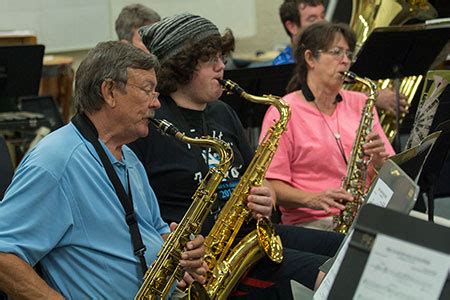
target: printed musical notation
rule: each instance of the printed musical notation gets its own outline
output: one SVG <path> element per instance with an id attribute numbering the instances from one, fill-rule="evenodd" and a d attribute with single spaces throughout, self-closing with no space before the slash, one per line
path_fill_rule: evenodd
<path id="1" fill-rule="evenodd" d="M 446 254 L 378 233 L 353 299 L 363 300 L 376 299 L 438 299 L 444 285 L 450 266 L 450 257 Z"/>

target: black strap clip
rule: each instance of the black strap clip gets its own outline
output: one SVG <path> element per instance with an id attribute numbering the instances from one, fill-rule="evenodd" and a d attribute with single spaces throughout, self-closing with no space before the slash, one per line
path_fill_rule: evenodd
<path id="1" fill-rule="evenodd" d="M 135 256 L 139 256 L 138 257 L 144 256 L 144 254 L 146 250 L 146 246 L 144 245 L 142 245 L 142 247 L 138 249 L 137 248 L 134 252 Z"/>
<path id="2" fill-rule="evenodd" d="M 129 226 L 133 225 L 137 223 L 136 221 L 134 212 L 130 212 L 132 213 L 126 214 L 125 219 L 128 226 Z"/>

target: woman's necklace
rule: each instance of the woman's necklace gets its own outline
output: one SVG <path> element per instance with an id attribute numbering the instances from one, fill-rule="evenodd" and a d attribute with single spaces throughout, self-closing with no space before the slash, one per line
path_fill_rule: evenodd
<path id="1" fill-rule="evenodd" d="M 335 139 L 336 143 L 341 154 L 346 165 L 348 164 L 345 154 L 341 139 L 339 124 L 339 120 L 337 106 L 336 107 L 336 112 L 337 128 L 337 132 L 334 132 L 326 120 L 322 112 L 319 108 L 316 102 L 317 101 L 312 101 L 319 112 L 320 116 Z"/>

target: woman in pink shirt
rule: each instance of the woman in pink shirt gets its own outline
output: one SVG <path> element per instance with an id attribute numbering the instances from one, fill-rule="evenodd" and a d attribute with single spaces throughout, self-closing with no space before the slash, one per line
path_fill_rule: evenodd
<path id="1" fill-rule="evenodd" d="M 282 137 L 277 151 L 266 176 L 276 191 L 278 204 L 282 213 L 282 224 L 297 224 L 320 229 L 333 230 L 332 216 L 338 214 L 344 207 L 343 203 L 353 200 L 352 196 L 341 187 L 341 182 L 346 173 L 347 164 L 360 121 L 361 115 L 367 96 L 361 93 L 342 90 L 344 78 L 343 73 L 349 69 L 356 40 L 354 34 L 349 27 L 343 24 L 321 22 L 309 26 L 299 38 L 295 55 L 297 63 L 295 74 L 288 86 L 288 94 L 283 98 L 289 103 L 292 113 L 287 130 Z M 372 156 L 369 168 L 369 176 L 384 163 L 388 156 L 395 154 L 380 125 L 376 111 L 372 131 L 368 135 L 364 147 L 366 156 Z M 261 138 L 279 116 L 278 111 L 272 107 L 267 111 L 262 127 Z"/>

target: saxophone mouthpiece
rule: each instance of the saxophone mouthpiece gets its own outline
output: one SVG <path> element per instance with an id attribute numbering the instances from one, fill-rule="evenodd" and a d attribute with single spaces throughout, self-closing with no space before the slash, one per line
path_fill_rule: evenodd
<path id="1" fill-rule="evenodd" d="M 149 120 L 155 127 L 159 129 L 159 128 L 161 121 L 158 119 L 153 118 L 149 118 Z"/>
<path id="2" fill-rule="evenodd" d="M 238 84 L 230 80 L 220 79 L 218 79 L 219 83 L 224 87 L 222 88 L 230 93 L 235 93 L 240 96 L 245 92 Z"/>
<path id="3" fill-rule="evenodd" d="M 170 135 L 175 136 L 180 132 L 173 124 L 168 121 L 164 119 L 149 118 L 150 121 L 158 130 L 161 133 L 165 135 Z"/>
<path id="4" fill-rule="evenodd" d="M 221 78 L 217 79 L 219 83 L 223 86 L 225 86 L 227 81 L 223 79 L 219 79 Z"/>
<path id="5" fill-rule="evenodd" d="M 354 73 L 350 71 L 346 71 L 342 73 L 340 73 L 344 76 L 344 80 L 350 83 L 354 83 L 352 82 L 356 81 L 357 75 Z"/>

